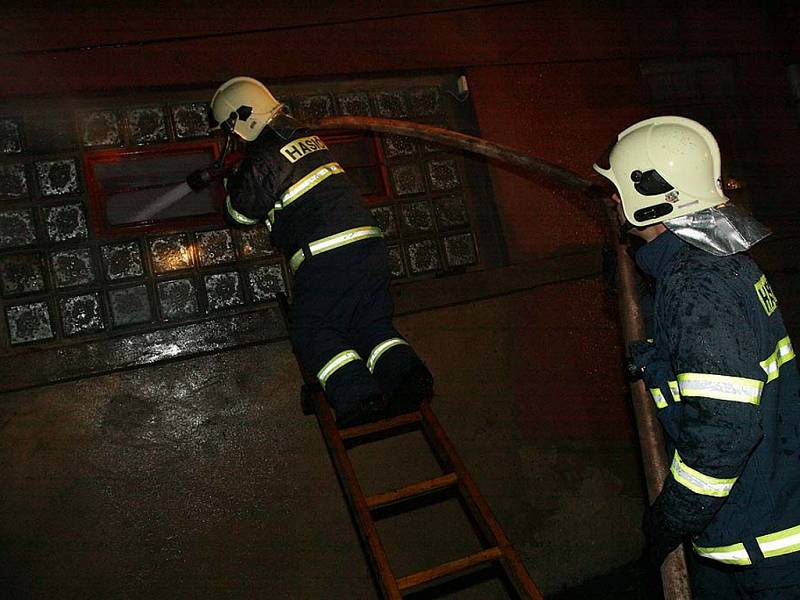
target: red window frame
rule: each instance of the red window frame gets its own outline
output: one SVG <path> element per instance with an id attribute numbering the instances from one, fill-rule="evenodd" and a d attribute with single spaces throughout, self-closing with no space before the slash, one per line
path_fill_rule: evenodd
<path id="1" fill-rule="evenodd" d="M 225 191 L 221 181 L 217 180 L 211 183 L 212 195 L 217 212 L 213 214 L 182 217 L 152 222 L 113 225 L 106 219 L 106 203 L 109 195 L 95 175 L 94 166 L 99 163 L 115 162 L 143 157 L 154 157 L 193 153 L 210 149 L 213 161 L 220 156 L 220 143 L 215 139 L 131 148 L 118 148 L 89 151 L 84 154 L 83 159 L 89 197 L 91 226 L 98 239 L 109 239 L 151 233 L 172 233 L 206 227 L 225 227 L 222 212 L 224 208 Z M 388 202 L 393 199 L 389 186 L 389 175 L 378 137 L 368 132 L 323 131 L 320 136 L 329 148 L 335 149 L 336 145 L 356 142 L 367 136 L 367 142 L 372 145 L 375 159 L 374 163 L 352 164 L 345 168 L 374 168 L 378 171 L 380 191 L 374 194 L 362 195 L 366 204 L 372 206 Z"/>
<path id="2" fill-rule="evenodd" d="M 83 163 L 89 197 L 91 226 L 96 236 L 101 239 L 108 239 L 150 233 L 169 233 L 209 226 L 225 226 L 221 213 L 225 197 L 225 192 L 221 181 L 213 181 L 210 187 L 213 200 L 217 211 L 212 214 L 187 216 L 147 223 L 140 223 L 120 225 L 112 225 L 106 218 L 106 205 L 108 194 L 94 175 L 94 165 L 99 163 L 116 162 L 144 157 L 153 157 L 195 153 L 199 151 L 211 150 L 212 161 L 219 157 L 220 149 L 217 140 L 204 140 L 192 142 L 131 148 L 118 148 L 93 151 L 84 154 Z"/>

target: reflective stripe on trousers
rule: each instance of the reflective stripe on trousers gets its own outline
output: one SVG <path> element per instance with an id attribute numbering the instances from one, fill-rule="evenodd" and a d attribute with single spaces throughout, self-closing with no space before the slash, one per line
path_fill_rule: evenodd
<path id="1" fill-rule="evenodd" d="M 226 209 L 229 215 L 237 222 L 244 225 L 252 225 L 258 223 L 258 220 L 247 217 L 233 208 L 231 201 L 230 196 L 226 196 Z"/>
<path id="2" fill-rule="evenodd" d="M 375 346 L 368 357 L 367 366 L 370 372 L 374 372 L 375 365 L 380 358 L 386 351 L 395 346 L 402 345 L 409 345 L 406 341 L 400 338 L 391 338 Z"/>
<path id="3" fill-rule="evenodd" d="M 357 360 L 361 360 L 360 356 L 355 350 L 349 349 L 337 354 L 327 362 L 317 374 L 317 377 L 324 390 L 328 379 L 337 371 L 347 364 Z"/>
<path id="4" fill-rule="evenodd" d="M 347 230 L 312 242 L 308 246 L 311 255 L 317 255 L 352 243 L 366 239 L 383 237 L 382 231 L 378 227 L 372 226 L 363 226 Z M 302 248 L 293 254 L 289 262 L 292 273 L 296 272 L 299 267 L 307 257 Z"/>

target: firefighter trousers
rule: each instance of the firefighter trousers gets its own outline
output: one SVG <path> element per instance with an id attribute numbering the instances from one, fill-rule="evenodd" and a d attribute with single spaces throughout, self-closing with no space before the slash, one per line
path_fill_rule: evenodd
<path id="1" fill-rule="evenodd" d="M 308 258 L 297 271 L 293 287 L 293 299 L 290 316 L 290 335 L 294 350 L 303 366 L 318 378 L 338 416 L 355 413 L 366 398 L 380 394 L 389 401 L 401 392 L 410 374 L 426 369 L 421 360 L 392 324 L 393 304 L 389 289 L 390 273 L 386 248 L 382 239 L 368 239 Z"/>

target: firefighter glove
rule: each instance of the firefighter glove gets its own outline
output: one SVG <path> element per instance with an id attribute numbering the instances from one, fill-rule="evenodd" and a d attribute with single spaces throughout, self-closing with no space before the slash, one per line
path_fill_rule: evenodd
<path id="1" fill-rule="evenodd" d="M 649 561 L 654 567 L 659 568 L 669 554 L 682 543 L 684 536 L 683 532 L 676 528 L 671 526 L 660 508 L 660 504 L 657 499 L 652 506 L 645 511 L 643 526 L 645 536 L 647 553 Z"/>

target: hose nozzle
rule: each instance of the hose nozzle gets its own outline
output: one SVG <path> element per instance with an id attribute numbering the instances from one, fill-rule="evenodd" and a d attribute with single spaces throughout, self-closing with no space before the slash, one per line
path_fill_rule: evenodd
<path id="1" fill-rule="evenodd" d="M 186 182 L 194 192 L 199 192 L 207 187 L 215 179 L 211 168 L 206 167 L 195 170 L 186 177 Z"/>
<path id="2" fill-rule="evenodd" d="M 194 192 L 198 192 L 206 188 L 214 181 L 230 175 L 236 171 L 244 157 L 243 152 L 231 152 L 222 156 L 208 167 L 204 167 L 196 170 L 189 174 L 186 179 L 186 183 Z"/>

